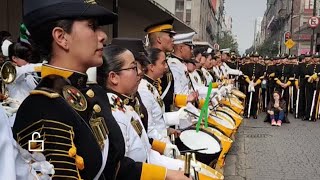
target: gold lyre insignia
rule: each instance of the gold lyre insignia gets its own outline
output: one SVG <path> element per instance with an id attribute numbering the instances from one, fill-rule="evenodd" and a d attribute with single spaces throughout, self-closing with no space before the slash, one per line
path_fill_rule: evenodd
<path id="1" fill-rule="evenodd" d="M 132 116 L 131 123 L 131 124 L 139 136 L 141 137 L 143 128 L 139 121 L 140 120 L 135 120 Z"/>
<path id="2" fill-rule="evenodd" d="M 94 135 L 99 145 L 101 150 L 104 148 L 104 140 L 107 139 L 109 132 L 108 128 L 103 117 L 99 117 L 95 118 L 91 118 L 89 121 L 89 123 L 93 132 Z"/>

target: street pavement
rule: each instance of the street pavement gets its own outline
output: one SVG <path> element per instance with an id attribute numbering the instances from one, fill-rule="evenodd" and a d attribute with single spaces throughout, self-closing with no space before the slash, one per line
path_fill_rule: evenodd
<path id="1" fill-rule="evenodd" d="M 291 115 L 289 115 L 290 124 L 284 124 L 280 127 L 272 126 L 268 123 L 263 122 L 265 115 L 261 115 L 256 119 L 245 119 L 238 131 L 231 149 L 227 156 L 224 171 L 225 180 L 320 180 L 320 122 L 301 121 L 300 119 L 296 119 Z"/>

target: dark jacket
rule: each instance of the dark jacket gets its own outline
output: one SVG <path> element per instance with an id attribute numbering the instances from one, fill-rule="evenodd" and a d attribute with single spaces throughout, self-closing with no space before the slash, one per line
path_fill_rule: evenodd
<path id="1" fill-rule="evenodd" d="M 290 122 L 286 113 L 287 112 L 286 105 L 286 101 L 282 100 L 280 100 L 279 107 L 284 110 L 285 116 L 283 123 L 290 123 Z M 278 109 L 274 108 L 274 102 L 272 101 L 270 101 L 267 108 L 268 112 L 270 110 L 274 111 L 275 115 L 276 114 L 280 112 Z M 267 112 L 267 115 L 264 121 L 265 122 L 270 122 L 270 116 Z"/>
<path id="2" fill-rule="evenodd" d="M 267 108 L 268 111 L 274 111 L 275 114 L 279 113 L 280 111 L 279 109 L 274 107 L 274 102 L 272 101 L 270 101 Z M 287 109 L 286 108 L 286 101 L 282 100 L 280 100 L 279 105 L 280 108 L 283 109 L 283 110 L 286 114 Z"/>

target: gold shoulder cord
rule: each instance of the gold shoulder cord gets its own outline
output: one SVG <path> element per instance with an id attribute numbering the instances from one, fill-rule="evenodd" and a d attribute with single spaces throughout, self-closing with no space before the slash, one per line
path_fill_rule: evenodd
<path id="1" fill-rule="evenodd" d="M 70 161 L 53 161 L 49 161 L 50 163 L 54 163 L 74 165 L 77 169 L 55 168 L 53 168 L 57 171 L 63 171 L 68 174 L 73 173 L 77 174 L 77 176 L 71 176 L 61 175 L 57 174 L 53 175 L 53 178 L 58 177 L 64 177 L 70 179 L 81 179 L 79 171 L 84 169 L 84 162 L 82 157 L 76 154 L 72 157 L 73 153 L 76 153 L 76 148 L 73 142 L 74 132 L 73 127 L 68 125 L 64 123 L 53 120 L 42 119 L 36 122 L 35 122 L 22 130 L 17 134 L 17 140 L 19 144 L 23 141 L 35 131 L 40 132 L 41 135 L 45 144 L 51 144 L 58 145 L 70 150 L 50 149 L 44 149 L 45 157 L 49 158 L 53 156 L 64 157 L 64 159 L 68 160 L 68 158 L 73 158 L 74 162 L 70 159 Z M 53 134 L 46 134 L 45 129 L 51 130 L 58 131 L 70 134 L 70 137 L 64 137 L 59 135 Z M 54 142 L 46 140 L 49 137 L 54 137 L 58 140 L 61 139 L 65 140 L 69 140 L 70 144 L 62 142 Z M 47 127 L 48 123 L 59 126 L 60 127 Z M 32 130 L 33 127 L 38 125 L 42 123 L 41 127 L 34 130 Z M 23 147 L 27 145 L 28 141 L 21 145 Z M 20 135 L 26 132 L 28 133 L 22 137 Z M 37 147 L 37 144 L 33 145 Z M 32 131 L 29 133 L 28 131 Z"/>

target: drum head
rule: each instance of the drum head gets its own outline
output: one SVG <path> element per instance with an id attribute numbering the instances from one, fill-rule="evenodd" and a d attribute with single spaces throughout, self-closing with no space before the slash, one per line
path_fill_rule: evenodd
<path id="1" fill-rule="evenodd" d="M 198 149 L 207 148 L 207 150 L 197 151 L 195 152 L 197 160 L 208 165 L 215 164 L 219 157 L 222 149 L 221 147 L 220 140 L 213 134 L 202 131 L 196 132 L 196 128 L 195 127 L 191 127 L 191 128 L 184 130 L 176 140 L 176 144 L 178 147 L 180 151 L 189 150 L 194 150 Z"/>
<path id="2" fill-rule="evenodd" d="M 217 114 L 217 116 L 228 121 L 232 123 L 233 126 L 236 126 L 236 123 L 232 116 L 227 113 L 226 112 L 217 110 L 215 113 L 212 114 Z"/>
<path id="3" fill-rule="evenodd" d="M 226 120 L 224 120 L 216 116 L 212 115 L 210 115 L 211 118 L 218 123 L 223 126 L 229 129 L 235 129 L 235 126 L 230 122 Z"/>
<path id="4" fill-rule="evenodd" d="M 220 143 L 213 137 L 207 133 L 206 133 L 202 131 L 196 132 L 196 130 L 195 130 L 189 129 L 191 130 L 186 130 L 181 133 L 180 135 L 180 139 L 188 148 L 193 149 L 198 149 L 207 148 L 207 150 L 198 151 L 199 153 L 208 154 L 213 154 L 217 153 L 221 150 Z"/>

